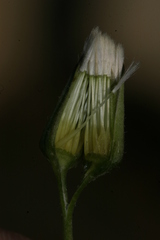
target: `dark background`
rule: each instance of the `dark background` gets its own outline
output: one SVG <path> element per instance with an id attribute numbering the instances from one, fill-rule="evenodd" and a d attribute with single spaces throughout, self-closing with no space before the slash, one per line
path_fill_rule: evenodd
<path id="1" fill-rule="evenodd" d="M 39 149 L 39 140 L 44 127 L 47 122 L 66 83 L 82 51 L 85 40 L 93 27 L 99 26 L 102 31 L 106 32 L 116 41 L 123 44 L 125 51 L 125 67 L 129 66 L 132 60 L 140 60 L 141 66 L 137 73 L 126 83 L 125 93 L 125 152 L 123 160 L 118 168 L 89 185 L 82 194 L 76 206 L 74 217 L 74 240 L 115 240 L 119 239 L 128 240 L 155 240 L 160 239 L 159 229 L 160 225 L 160 159 L 159 155 L 160 117 L 160 29 L 159 25 L 160 19 L 160 0 L 150 0 L 146 1 L 140 0 L 105 0 L 58 1 L 40 0 L 0 0 L 0 228 L 15 231 L 25 235 L 35 240 L 62 239 L 62 222 L 56 181 L 50 165 Z M 80 179 L 81 166 L 78 170 L 74 169 L 69 172 L 68 181 L 69 189 L 71 193 Z"/>

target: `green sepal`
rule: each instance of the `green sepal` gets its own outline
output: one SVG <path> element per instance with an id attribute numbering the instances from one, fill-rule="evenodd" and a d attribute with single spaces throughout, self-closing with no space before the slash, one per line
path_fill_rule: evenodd
<path id="1" fill-rule="evenodd" d="M 123 84 L 117 93 L 117 102 L 116 106 L 114 124 L 113 131 L 113 135 L 111 152 L 110 159 L 111 163 L 116 164 L 120 162 L 122 158 L 124 149 L 124 84 Z"/>
<path id="2" fill-rule="evenodd" d="M 97 154 L 93 153 L 87 154 L 85 157 L 86 163 L 86 167 L 85 165 L 86 172 L 85 177 L 89 175 L 91 175 L 92 180 L 94 180 L 98 177 L 110 171 L 121 161 L 123 155 L 124 145 L 124 85 L 122 85 L 120 89 L 114 94 L 111 97 L 111 105 L 112 105 L 111 109 L 112 109 L 111 117 L 112 127 L 111 125 L 112 130 L 111 145 L 110 151 L 108 155 Z"/>

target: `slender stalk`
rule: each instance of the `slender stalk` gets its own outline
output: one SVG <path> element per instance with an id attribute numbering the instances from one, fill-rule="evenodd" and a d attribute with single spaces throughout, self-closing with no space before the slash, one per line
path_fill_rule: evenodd
<path id="1" fill-rule="evenodd" d="M 91 177 L 90 176 L 86 176 L 88 177 L 84 178 L 81 184 L 76 191 L 73 196 L 67 208 L 66 216 L 64 220 L 64 240 L 73 240 L 73 229 L 72 225 L 73 213 L 76 203 L 80 195 L 83 190 L 88 184 L 91 180 Z"/>
<path id="2" fill-rule="evenodd" d="M 66 219 L 67 208 L 68 204 L 68 196 L 66 184 L 66 179 L 67 171 L 62 169 L 60 172 L 61 173 L 57 176 L 58 184 L 60 199 L 61 206 L 63 218 L 63 222 L 65 218 Z"/>
<path id="3" fill-rule="evenodd" d="M 71 200 L 69 204 L 68 201 L 68 194 L 66 184 L 66 180 L 67 172 L 66 168 L 62 169 L 64 168 L 58 169 L 57 167 L 55 171 L 55 166 L 53 166 L 53 169 L 56 175 L 58 184 L 59 193 L 61 206 L 63 219 L 64 236 L 64 240 L 73 240 L 73 234 L 72 221 L 74 208 L 79 197 L 84 188 L 87 186 L 89 182 L 93 180 L 93 175 L 92 175 L 94 168 L 93 166 L 87 171 L 80 186 L 78 187 L 76 191 L 73 195 Z"/>
<path id="4" fill-rule="evenodd" d="M 73 240 L 73 234 L 72 219 L 72 215 L 70 216 L 66 216 L 66 218 L 64 220 L 64 240 Z"/>

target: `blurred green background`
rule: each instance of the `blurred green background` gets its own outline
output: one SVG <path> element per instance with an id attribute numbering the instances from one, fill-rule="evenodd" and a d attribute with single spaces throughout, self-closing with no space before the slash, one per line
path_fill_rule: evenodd
<path id="1" fill-rule="evenodd" d="M 39 148 L 39 140 L 43 130 L 72 71 L 82 52 L 84 43 L 93 27 L 99 26 L 102 31 L 108 33 L 115 41 L 123 44 L 125 51 L 125 64 L 127 68 L 132 60 L 140 61 L 141 66 L 137 73 L 126 83 L 125 106 L 125 152 L 123 160 L 119 167 L 109 174 L 102 177 L 89 185 L 82 194 L 76 206 L 74 217 L 74 240 L 115 240 L 119 239 L 128 240 L 141 240 L 160 239 L 159 229 L 160 225 L 160 158 L 159 154 L 160 118 L 160 29 L 159 25 L 160 19 L 160 2 L 156 0 L 120 0 L 83 0 L 79 1 L 37 0 L 0 0 L 0 228 L 15 231 L 25 235 L 35 240 L 42 240 L 51 239 L 62 240 L 62 223 L 58 192 L 55 178 L 49 163 L 42 154 Z M 78 170 L 74 169 L 69 172 L 68 181 L 70 195 L 73 192 L 80 179 L 81 165 Z"/>

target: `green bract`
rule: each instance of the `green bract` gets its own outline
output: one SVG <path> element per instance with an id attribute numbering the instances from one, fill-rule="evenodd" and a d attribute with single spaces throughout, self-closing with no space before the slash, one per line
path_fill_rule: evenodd
<path id="1" fill-rule="evenodd" d="M 120 162 L 123 154 L 124 142 L 124 85 L 122 85 L 120 89 L 115 93 L 111 93 L 109 97 L 103 105 L 97 109 L 96 113 L 93 116 L 86 124 L 85 130 L 84 145 L 84 149 L 85 159 L 94 166 L 94 173 L 95 171 L 97 176 L 103 174 L 111 168 L 116 164 Z M 112 80 L 105 76 L 91 79 L 90 83 L 88 105 L 88 115 L 90 115 L 94 105 L 95 109 L 100 101 L 101 102 L 110 91 L 111 85 Z M 97 94 L 92 93 L 92 86 L 94 86 L 94 89 L 97 89 Z M 104 96 L 101 96 L 100 91 L 104 92 Z"/>

